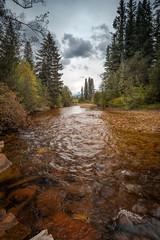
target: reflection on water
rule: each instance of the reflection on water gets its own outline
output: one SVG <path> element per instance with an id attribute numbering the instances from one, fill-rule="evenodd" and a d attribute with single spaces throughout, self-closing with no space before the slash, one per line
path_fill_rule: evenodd
<path id="1" fill-rule="evenodd" d="M 57 223 L 57 233 L 49 229 L 55 238 L 55 240 L 64 239 L 114 239 L 118 240 L 135 239 L 160 239 L 160 224 L 159 220 L 160 216 L 160 189 L 159 187 L 160 177 L 159 173 L 160 165 L 158 156 L 159 140 L 157 135 L 153 136 L 145 136 L 112 132 L 107 123 L 102 116 L 106 112 L 89 110 L 78 106 L 68 108 L 64 108 L 35 114 L 33 118 L 35 124 L 26 130 L 10 135 L 5 136 L 5 152 L 9 159 L 13 161 L 20 169 L 24 176 L 41 176 L 43 181 L 39 182 L 39 192 L 36 199 L 32 202 L 32 207 L 36 208 L 39 213 L 38 218 L 25 219 L 29 214 L 30 208 L 22 210 L 19 214 L 19 219 L 23 222 L 31 221 L 31 225 L 40 230 L 42 226 L 46 228 L 50 226 L 47 221 Z M 82 224 L 81 228 L 85 229 L 85 233 L 76 238 L 78 226 L 74 228 L 75 222 Z M 68 233 L 68 237 L 62 237 L 63 233 L 68 227 L 67 223 L 71 225 L 72 233 Z M 94 229 L 99 234 L 85 235 L 88 231 L 94 233 Z M 53 207 L 53 198 L 58 208 Z M 43 207 L 48 203 L 48 211 Z M 52 229 L 56 226 L 53 224 Z M 51 213 L 54 213 L 52 218 Z"/>

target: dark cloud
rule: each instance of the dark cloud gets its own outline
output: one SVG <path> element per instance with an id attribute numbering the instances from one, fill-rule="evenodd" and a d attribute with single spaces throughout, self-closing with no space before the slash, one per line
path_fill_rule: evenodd
<path id="1" fill-rule="evenodd" d="M 65 49 L 63 55 L 65 58 L 69 58 L 80 57 L 85 58 L 90 57 L 93 53 L 93 47 L 90 41 L 89 40 L 85 40 L 81 38 L 75 37 L 71 34 L 66 34 L 65 32 L 63 39 L 62 38 L 62 42 L 65 46 Z"/>
<path id="2" fill-rule="evenodd" d="M 106 53 L 106 49 L 108 45 L 109 43 L 110 45 L 111 35 L 109 29 L 109 27 L 105 24 L 104 23 L 95 27 L 92 27 L 93 35 L 91 37 L 95 45 L 95 50 L 96 48 L 98 58 L 104 58 L 104 57 Z"/>

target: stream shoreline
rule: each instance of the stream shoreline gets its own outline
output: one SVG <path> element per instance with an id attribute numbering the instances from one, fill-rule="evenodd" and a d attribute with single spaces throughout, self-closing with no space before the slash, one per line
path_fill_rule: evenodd
<path id="1" fill-rule="evenodd" d="M 98 218 L 92 214 L 94 204 L 96 209 L 101 208 L 98 204 L 97 199 L 100 195 L 101 200 L 108 204 L 108 207 L 103 206 L 106 212 L 106 217 L 110 217 L 115 214 L 118 216 L 116 221 L 120 221 L 117 225 L 120 229 L 115 237 L 116 240 L 123 239 L 131 240 L 124 235 L 124 231 L 123 220 L 128 221 L 131 216 L 135 222 L 135 216 L 140 216 L 146 212 L 159 219 L 160 217 L 160 208 L 158 201 L 160 194 L 158 188 L 158 183 L 159 179 L 158 172 L 160 168 L 158 161 L 160 154 L 158 140 L 160 133 L 160 110 L 135 110 L 107 109 L 97 112 L 95 108 L 92 115 L 92 106 L 89 104 L 79 104 L 80 108 L 88 108 L 88 110 L 82 109 L 81 119 L 76 111 L 72 107 L 70 113 L 77 126 L 83 121 L 83 114 L 88 118 L 89 124 L 86 120 L 81 127 L 91 126 L 90 122 L 91 118 L 98 130 L 98 136 L 97 140 L 101 138 L 102 143 L 106 143 L 103 137 L 103 130 L 108 129 L 111 137 L 115 138 L 115 143 L 114 148 L 119 154 L 112 158 L 106 150 L 108 163 L 103 157 L 91 168 L 89 164 L 83 165 L 82 172 L 77 172 L 77 175 L 74 174 L 75 170 L 80 162 L 75 158 L 77 162 L 73 172 L 66 168 L 67 165 L 58 165 L 58 160 L 52 146 L 43 146 L 42 140 L 42 146 L 32 150 L 31 157 L 27 159 L 32 162 L 24 162 L 31 172 L 24 177 L 19 166 L 12 163 L 12 155 L 8 152 L 2 154 L 2 149 L 5 148 L 5 141 L 0 144 L 0 165 L 5 170 L 1 171 L 0 186 L 0 240 L 25 240 L 31 239 L 42 230 L 46 240 L 54 239 L 48 233 L 47 228 L 54 238 L 59 240 L 58 234 L 61 234 L 61 228 L 67 230 L 70 223 L 72 231 L 67 233 L 71 236 L 78 233 L 76 228 L 85 229 L 81 234 L 81 240 L 85 235 L 87 240 L 91 239 L 93 240 L 106 239 L 107 234 L 113 234 L 112 226 L 108 224 L 106 218 L 105 229 L 110 229 L 110 233 L 103 233 L 105 238 L 101 238 L 98 231 L 102 229 L 97 224 Z M 36 115 L 36 125 L 31 126 L 28 133 L 31 134 L 38 129 L 41 134 L 41 127 L 36 129 L 36 126 L 43 126 L 42 121 L 51 120 L 50 127 L 54 125 L 57 130 L 61 110 L 56 110 L 58 115 L 54 116 L 54 110 L 50 111 L 46 111 L 43 119 L 43 112 Z M 73 142 L 69 135 L 64 135 L 66 139 L 70 139 L 75 148 L 75 141 L 81 141 L 77 132 L 79 128 L 75 128 L 75 139 Z M 69 120 L 70 128 L 64 128 L 61 134 L 63 144 L 63 134 L 69 134 L 73 125 L 72 120 Z M 35 169 L 46 168 L 47 172 L 43 171 L 37 175 L 30 167 L 30 163 L 33 164 Z M 67 116 L 69 110 L 62 109 L 62 128 Z M 148 185 L 154 181 L 154 185 L 147 189 L 146 185 L 142 186 L 136 180 L 141 179 Z M 11 144 L 17 146 L 22 146 L 18 139 L 11 139 Z M 52 229 L 54 222 L 58 223 L 57 228 L 60 232 L 55 233 Z M 38 221 L 37 230 L 30 228 L 34 221 Z M 123 208 L 128 210 L 123 210 L 117 213 L 121 206 L 121 201 L 124 201 Z M 28 143 L 33 144 L 33 139 L 27 135 Z M 112 210 L 112 203 L 114 204 L 115 213 L 109 211 L 110 206 Z M 33 214 L 25 211 L 31 207 L 34 211 Z M 86 161 L 87 155 L 80 156 L 80 159 Z M 24 224 L 27 215 L 29 219 L 28 224 Z M 141 203 L 136 201 L 135 196 L 141 199 Z M 132 200 L 125 203 L 126 196 Z M 82 138 L 83 145 L 89 143 Z M 150 207 L 150 198 L 154 205 Z M 146 222 L 150 227 L 150 219 Z M 51 211 L 53 211 L 53 216 L 49 216 Z M 55 135 L 51 131 L 50 136 Z M 14 159 L 19 157 L 17 153 Z M 160 222 L 156 222 L 158 228 Z M 57 117 L 57 121 L 55 124 L 55 117 Z M 46 205 L 47 203 L 49 207 L 47 210 Z M 26 133 L 24 129 L 22 135 Z M 68 162 L 70 170 L 70 160 Z M 43 189 L 45 185 L 48 189 Z M 154 141 L 150 144 L 153 137 Z M 124 161 L 121 164 L 119 160 Z M 153 229 L 151 228 L 151 237 Z M 51 156 L 53 159 L 50 163 Z M 67 146 L 71 142 L 67 142 Z M 2 174 L 4 172 L 4 180 Z M 89 182 L 93 182 L 92 186 Z M 76 212 L 78 208 L 80 212 Z M 8 219 L 5 223 L 4 219 Z M 103 209 L 101 213 L 103 216 Z M 90 224 L 90 217 L 92 220 Z M 134 229 L 137 231 L 138 227 Z"/>

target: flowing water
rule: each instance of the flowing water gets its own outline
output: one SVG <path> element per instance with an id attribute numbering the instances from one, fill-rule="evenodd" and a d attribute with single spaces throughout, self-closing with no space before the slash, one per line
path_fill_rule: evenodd
<path id="1" fill-rule="evenodd" d="M 34 124 L 27 129 L 15 133 L 9 134 L 4 137 L 5 145 L 5 153 L 12 162 L 19 167 L 23 177 L 20 179 L 26 179 L 30 176 L 34 176 L 37 179 L 24 184 L 15 188 L 23 188 L 29 185 L 33 185 L 38 187 L 36 195 L 29 204 L 19 211 L 17 218 L 23 223 L 32 227 L 33 233 L 41 229 L 48 228 L 56 240 L 62 239 L 71 240 L 107 239 L 124 240 L 138 239 L 147 240 L 151 239 L 156 240 L 160 239 L 160 146 L 159 135 L 126 134 L 119 132 L 113 132 L 104 117 L 107 112 L 85 109 L 78 106 L 73 107 L 47 111 L 42 113 L 38 113 L 33 116 Z M 65 235 L 69 228 L 68 225 L 70 221 L 71 232 Z M 53 201 L 56 201 L 56 207 L 54 206 Z M 80 237 L 77 236 L 81 230 Z M 77 225 L 80 221 L 82 225 Z M 11 187 L 9 191 L 13 191 Z"/>

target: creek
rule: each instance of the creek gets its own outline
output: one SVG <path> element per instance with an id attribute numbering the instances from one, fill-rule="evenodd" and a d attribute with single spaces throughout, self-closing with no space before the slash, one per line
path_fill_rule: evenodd
<path id="1" fill-rule="evenodd" d="M 159 135 L 152 135 L 132 134 L 125 136 L 120 132 L 114 132 L 104 117 L 107 112 L 103 111 L 86 109 L 79 106 L 71 106 L 73 107 L 52 110 L 34 114 L 33 118 L 34 124 L 23 130 L 16 132 L 9 133 L 3 137 L 5 144 L 4 152 L 10 161 L 18 167 L 22 175 L 21 179 L 26 179 L 31 176 L 35 176 L 35 181 L 25 182 L 14 189 L 23 188 L 32 185 L 37 187 L 36 196 L 23 208 L 18 212 L 17 217 L 20 222 L 31 227 L 34 233 L 47 227 L 56 240 L 64 239 L 69 240 L 85 240 L 102 239 L 129 240 L 133 239 L 138 240 L 160 240 L 160 151 L 156 150 L 160 147 Z M 8 209 L 18 204 L 14 202 L 7 205 Z M 129 137 L 130 141 L 123 141 Z M 78 225 L 79 221 L 82 225 Z"/>

